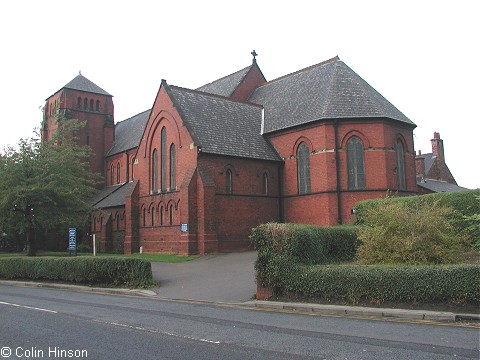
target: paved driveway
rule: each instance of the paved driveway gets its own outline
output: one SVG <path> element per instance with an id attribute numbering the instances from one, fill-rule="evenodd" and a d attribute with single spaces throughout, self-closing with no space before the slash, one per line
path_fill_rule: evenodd
<path id="1" fill-rule="evenodd" d="M 160 282 L 160 286 L 153 289 L 161 298 L 234 303 L 244 302 L 251 300 L 255 293 L 256 289 L 254 270 L 254 263 L 257 255 L 256 251 L 247 251 L 249 252 L 231 253 L 203 256 L 191 261 L 182 263 L 152 263 L 153 277 Z"/>

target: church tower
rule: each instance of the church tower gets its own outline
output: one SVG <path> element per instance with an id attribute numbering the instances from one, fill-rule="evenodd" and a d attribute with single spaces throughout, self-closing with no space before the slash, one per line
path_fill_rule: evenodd
<path id="1" fill-rule="evenodd" d="M 75 78 L 47 99 L 44 109 L 44 117 L 42 129 L 42 140 L 47 140 L 51 139 L 57 128 L 55 117 L 56 111 L 64 111 L 68 118 L 86 121 L 86 126 L 79 132 L 79 146 L 89 145 L 93 152 L 90 159 L 90 168 L 92 172 L 99 173 L 105 176 L 104 169 L 104 156 L 112 146 L 114 139 L 114 107 L 111 95 L 85 77 L 80 73 Z"/>

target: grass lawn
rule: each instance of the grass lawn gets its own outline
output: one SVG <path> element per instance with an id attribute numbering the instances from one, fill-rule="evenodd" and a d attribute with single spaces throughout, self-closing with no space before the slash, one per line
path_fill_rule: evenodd
<path id="1" fill-rule="evenodd" d="M 96 255 L 99 257 L 129 257 L 141 259 L 145 260 L 149 262 L 155 262 L 176 263 L 189 261 L 198 258 L 198 256 L 181 256 L 173 254 L 142 254 L 136 253 L 129 256 L 121 254 L 110 254 L 100 253 Z M 38 251 L 36 256 L 54 256 L 67 257 L 70 255 L 66 252 L 54 252 Z M 26 253 L 10 253 L 0 252 L 0 258 L 5 257 L 26 256 Z M 77 256 L 94 256 L 90 253 L 78 253 Z"/>

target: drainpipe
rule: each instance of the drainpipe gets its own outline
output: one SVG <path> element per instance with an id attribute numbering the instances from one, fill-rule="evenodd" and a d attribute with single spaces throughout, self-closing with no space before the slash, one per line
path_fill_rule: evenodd
<path id="1" fill-rule="evenodd" d="M 277 170 L 278 174 L 278 183 L 279 189 L 278 189 L 279 209 L 279 222 L 282 223 L 286 220 L 284 219 L 283 198 L 283 172 L 284 164 L 283 162 L 278 166 Z"/>
<path id="2" fill-rule="evenodd" d="M 340 177 L 341 173 L 339 156 L 338 133 L 338 123 L 336 119 L 334 121 L 335 150 L 335 154 L 336 174 L 336 183 L 337 205 L 337 222 L 339 225 L 342 224 L 342 211 L 341 192 L 341 188 Z"/>

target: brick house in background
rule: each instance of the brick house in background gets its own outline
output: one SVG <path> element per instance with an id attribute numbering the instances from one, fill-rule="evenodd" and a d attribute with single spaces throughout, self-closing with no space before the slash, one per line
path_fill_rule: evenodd
<path id="1" fill-rule="evenodd" d="M 417 178 L 418 190 L 419 194 L 425 194 L 439 192 L 447 192 L 464 191 L 469 189 L 459 186 L 456 182 L 445 161 L 443 140 L 440 137 L 439 133 L 435 132 L 432 141 L 431 139 L 432 149 L 432 153 L 423 154 L 422 155 L 420 149 L 415 159 L 415 163 Z"/>
<path id="2" fill-rule="evenodd" d="M 93 147 L 92 170 L 103 172 L 106 186 L 95 201 L 97 211 L 92 218 L 91 230 L 99 241 L 99 251 L 132 253 L 141 251 L 187 254 L 202 254 L 250 249 L 248 236 L 253 227 L 265 222 L 274 221 L 324 225 L 335 225 L 354 221 L 352 210 L 357 202 L 364 199 L 382 197 L 390 190 L 403 195 L 417 194 L 416 165 L 413 137 L 414 123 L 404 115 L 337 57 L 270 81 L 263 76 L 253 52 L 253 61 L 250 66 L 196 89 L 188 89 L 171 85 L 162 80 L 152 108 L 113 125 L 113 97 L 80 74 L 47 100 L 43 136 L 46 140 L 56 128 L 49 109 L 56 104 L 72 117 L 87 121 L 87 125 L 80 137 L 81 142 Z"/>

